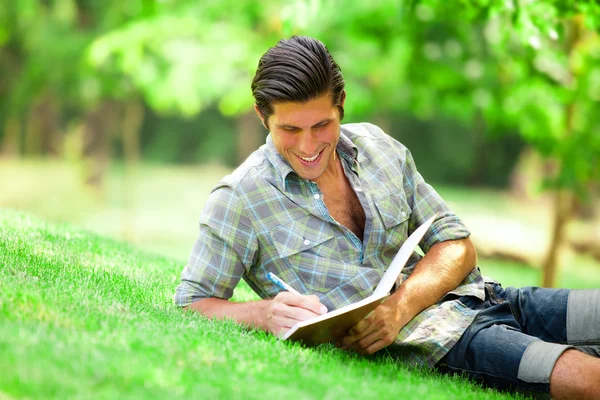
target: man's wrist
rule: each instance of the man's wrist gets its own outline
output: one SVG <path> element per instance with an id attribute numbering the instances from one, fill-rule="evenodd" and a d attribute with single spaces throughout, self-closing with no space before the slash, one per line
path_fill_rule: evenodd
<path id="1" fill-rule="evenodd" d="M 402 314 L 409 318 L 409 321 L 421 312 L 434 304 L 438 300 L 433 298 L 431 288 L 421 281 L 423 279 L 415 279 L 418 277 L 412 276 L 403 282 L 392 296 L 396 298 L 397 306 Z"/>

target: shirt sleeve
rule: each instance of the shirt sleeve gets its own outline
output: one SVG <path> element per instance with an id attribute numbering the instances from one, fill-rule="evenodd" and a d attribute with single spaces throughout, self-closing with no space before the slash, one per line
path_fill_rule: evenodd
<path id="1" fill-rule="evenodd" d="M 408 205 L 410 212 L 408 219 L 408 231 L 409 235 L 431 217 L 437 214 L 436 218 L 432 225 L 419 244 L 421 249 L 426 253 L 435 243 L 465 238 L 470 236 L 470 232 L 457 215 L 453 213 L 442 198 L 431 185 L 427 183 L 418 171 L 411 153 L 408 148 L 375 125 L 371 124 L 365 124 L 368 132 L 378 140 L 383 139 L 386 146 L 379 150 L 391 159 L 397 160 L 400 169 L 396 174 L 401 177 L 401 183 L 397 181 L 396 189 L 404 191 L 399 196 L 403 196 Z M 396 179 L 395 176 L 389 179 Z"/>
<path id="2" fill-rule="evenodd" d="M 177 287 L 174 298 L 175 304 L 182 307 L 204 298 L 213 298 L 229 299 L 243 274 L 254 263 L 258 246 L 251 222 L 237 194 L 230 187 L 221 187 L 212 192 L 200 216 L 199 232 L 186 265 L 182 272 L 180 283 Z"/>
<path id="3" fill-rule="evenodd" d="M 397 142 L 404 154 L 404 180 L 403 185 L 407 200 L 411 209 L 411 214 L 409 222 L 409 232 L 411 233 L 432 216 L 437 213 L 437 216 L 431 227 L 425 235 L 420 244 L 421 249 L 426 253 L 436 243 L 445 241 L 465 238 L 470 236 L 470 232 L 457 215 L 452 212 L 442 198 L 433 187 L 426 182 L 417 170 L 414 160 L 409 150 L 401 144 Z"/>

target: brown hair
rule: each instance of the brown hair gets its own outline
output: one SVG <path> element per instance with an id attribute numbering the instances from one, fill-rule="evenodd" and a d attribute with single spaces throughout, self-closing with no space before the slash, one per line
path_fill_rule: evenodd
<path id="1" fill-rule="evenodd" d="M 273 104 L 279 102 L 305 102 L 311 100 L 327 93 L 331 93 L 333 104 L 339 108 L 341 120 L 344 114 L 342 104 L 345 83 L 339 67 L 324 44 L 316 39 L 304 36 L 292 36 L 291 38 L 280 40 L 276 46 L 270 48 L 259 60 L 258 67 L 251 86 L 252 92 L 259 111 L 266 122 L 273 111 Z"/>

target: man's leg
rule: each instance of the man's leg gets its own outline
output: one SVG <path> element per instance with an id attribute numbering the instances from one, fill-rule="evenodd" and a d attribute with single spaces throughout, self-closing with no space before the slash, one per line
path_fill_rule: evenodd
<path id="1" fill-rule="evenodd" d="M 600 289 L 573 290 L 563 289 L 553 289 L 533 287 L 515 288 L 511 287 L 504 289 L 499 285 L 494 285 L 490 294 L 500 302 L 509 302 L 512 313 L 524 332 L 549 342 L 564 343 L 585 348 L 584 352 L 591 352 L 593 356 L 600 351 L 588 348 L 600 346 Z"/>
<path id="2" fill-rule="evenodd" d="M 512 311 L 523 332 L 548 342 L 568 344 L 589 355 L 600 357 L 600 289 L 575 290 L 528 287 L 519 289 L 513 288 L 502 289 L 499 285 L 493 288 L 493 294 L 501 301 L 509 302 Z"/>
<path id="3" fill-rule="evenodd" d="M 525 391 L 530 393 L 548 396 L 550 391 L 550 376 L 554 363 L 569 346 L 542 342 L 537 338 L 522 332 L 520 327 L 514 316 L 508 303 L 495 297 L 488 290 L 485 309 L 481 310 L 471 325 L 464 333 L 457 343 L 438 365 L 440 370 L 467 376 L 472 380 L 478 383 L 501 390 L 512 391 Z M 548 358 L 542 362 L 545 366 L 544 372 L 533 369 L 537 374 L 534 380 L 530 381 L 524 378 L 520 367 L 525 353 L 535 342 L 544 343 L 544 354 Z M 530 358 L 534 365 L 538 361 L 537 352 L 530 351 Z"/>
<path id="4" fill-rule="evenodd" d="M 566 333 L 567 339 L 567 343 L 574 345 L 580 350 L 588 354 L 600 357 L 600 289 L 589 289 L 587 290 L 572 290 L 569 295 L 567 309 L 567 329 Z"/>
<path id="5" fill-rule="evenodd" d="M 593 355 L 600 347 L 600 290 L 573 291 L 533 288 L 513 289 L 503 289 L 499 286 L 487 286 L 487 302 L 471 326 L 442 362 L 450 371 L 465 373 L 476 380 L 499 389 L 518 390 L 547 393 L 551 390 L 557 397 L 564 393 L 583 393 L 587 390 L 595 390 L 598 380 L 597 360 L 582 353 L 567 350 L 575 345 Z M 577 362 L 583 362 L 588 369 L 576 379 L 563 372 Z"/>
<path id="6" fill-rule="evenodd" d="M 529 345 L 523 356 L 519 369 L 519 378 L 531 382 L 546 382 L 549 367 L 552 367 L 549 380 L 552 398 L 598 398 L 600 391 L 600 359 L 596 358 L 600 353 L 600 289 L 564 291 L 556 289 L 526 288 L 520 289 L 508 288 L 503 291 L 496 286 L 494 293 L 511 304 L 512 310 L 522 327 L 523 331 L 545 340 L 573 346 L 578 350 L 568 350 L 561 353 L 554 363 L 548 361 L 556 356 L 551 354 L 557 348 L 546 342 L 534 342 Z M 568 293 L 566 307 L 563 306 L 565 293 Z"/>
<path id="7" fill-rule="evenodd" d="M 550 378 L 550 392 L 553 398 L 560 399 L 598 398 L 600 394 L 600 358 L 594 358 L 600 356 L 600 289 L 592 290 L 573 290 L 569 296 L 567 310 L 567 343 L 575 345 L 579 351 L 569 350 L 564 352 L 557 361 Z"/>
<path id="8" fill-rule="evenodd" d="M 588 355 L 577 350 L 569 349 L 562 354 L 557 361 L 552 371 L 550 379 L 550 393 L 553 399 L 597 399 L 600 394 L 600 359 Z"/>

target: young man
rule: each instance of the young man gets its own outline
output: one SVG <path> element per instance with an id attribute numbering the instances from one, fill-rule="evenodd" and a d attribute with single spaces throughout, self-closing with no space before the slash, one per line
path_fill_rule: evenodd
<path id="1" fill-rule="evenodd" d="M 533 288 L 504 290 L 499 284 L 484 281 L 476 264 L 477 258 L 466 227 L 418 172 L 408 149 L 371 124 L 340 124 L 346 95 L 341 71 L 322 43 L 309 37 L 294 37 L 281 41 L 262 56 L 252 85 L 257 115 L 270 133 L 265 144 L 215 187 L 200 217 L 200 231 L 176 292 L 175 303 L 215 318 L 227 318 L 280 335 L 298 322 L 354 302 L 371 294 L 400 246 L 414 229 L 437 212 L 438 217 L 420 244 L 424 257 L 414 253 L 402 272 L 402 279 L 394 293 L 365 320 L 353 327 L 337 346 L 369 355 L 385 348 L 405 361 L 467 375 L 496 388 L 549 393 L 557 398 L 590 397 L 600 394 L 600 360 L 590 355 L 600 353 L 600 290 L 574 291 Z M 227 301 L 242 277 L 263 300 L 243 303 Z M 283 292 L 266 278 L 272 271 L 304 296 Z"/>

